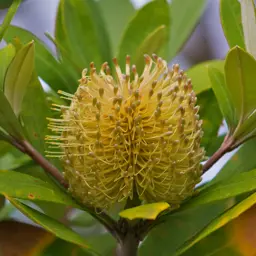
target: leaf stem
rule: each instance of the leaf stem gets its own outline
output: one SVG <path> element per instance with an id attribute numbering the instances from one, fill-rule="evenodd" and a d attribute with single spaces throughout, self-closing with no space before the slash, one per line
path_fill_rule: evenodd
<path id="1" fill-rule="evenodd" d="M 228 152 L 232 150 L 234 147 L 233 148 L 234 143 L 234 139 L 228 135 L 227 135 L 224 140 L 222 144 L 218 150 L 212 155 L 204 165 L 203 168 L 203 173 L 207 172 L 220 158 Z"/>
<path id="2" fill-rule="evenodd" d="M 22 0 L 13 0 L 13 2 L 11 6 L 9 8 L 5 17 L 1 26 L 0 27 L 0 42 L 1 42 L 5 33 L 13 18 L 17 11 Z"/>

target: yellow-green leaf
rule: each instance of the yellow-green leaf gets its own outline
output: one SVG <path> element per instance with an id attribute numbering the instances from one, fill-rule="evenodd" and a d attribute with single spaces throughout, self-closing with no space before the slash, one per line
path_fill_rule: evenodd
<path id="1" fill-rule="evenodd" d="M 79 208 L 79 206 L 74 202 L 70 196 L 63 191 L 57 186 L 53 186 L 53 185 L 38 178 L 25 174 L 17 172 L 11 171 L 6 171 L 0 170 L 0 194 L 11 197 L 22 199 L 40 201 L 46 201 L 51 202 L 58 203 Z"/>
<path id="2" fill-rule="evenodd" d="M 4 80 L 5 75 L 8 67 L 15 54 L 15 48 L 12 44 L 8 44 L 7 46 L 0 50 L 0 90 L 3 90 Z"/>
<path id="3" fill-rule="evenodd" d="M 241 0 L 241 5 L 242 23 L 243 27 L 244 37 L 246 48 L 246 49 L 250 54 L 256 58 L 256 23 L 255 10 L 255 6 L 253 0 Z"/>
<path id="4" fill-rule="evenodd" d="M 4 84 L 4 92 L 9 102 L 13 109 L 14 113 L 18 116 L 20 112 L 21 108 L 22 101 L 28 84 L 31 78 L 32 74 L 34 70 L 34 56 L 35 52 L 34 45 L 33 41 L 26 45 L 19 50 L 16 54 L 14 58 L 8 68 L 5 79 Z"/>
<path id="5" fill-rule="evenodd" d="M 211 88 L 211 83 L 210 79 L 208 75 L 208 68 L 211 67 L 218 69 L 219 71 L 223 73 L 224 71 L 224 61 L 216 60 L 212 60 L 214 61 L 207 61 L 194 66 L 188 70 L 186 71 L 188 78 L 190 78 L 192 81 L 194 91 L 198 94 L 198 93 L 202 93 L 201 92 Z"/>
<path id="6" fill-rule="evenodd" d="M 228 43 L 231 48 L 237 45 L 244 49 L 245 49 L 245 45 L 243 31 L 241 19 L 241 9 L 240 4 L 238 0 L 221 0 L 220 3 L 220 15 L 223 31 L 225 35 L 226 39 Z"/>
<path id="7" fill-rule="evenodd" d="M 1 128 L 8 134 L 18 139 L 22 139 L 23 137 L 23 130 L 19 122 L 12 109 L 10 104 L 2 91 L 0 89 L 0 128 Z"/>
<path id="8" fill-rule="evenodd" d="M 140 218 L 143 219 L 152 219 L 152 220 L 156 219 L 159 214 L 170 207 L 170 206 L 168 203 L 164 202 L 161 202 L 157 203 L 147 204 L 139 206 L 133 208 L 127 209 L 119 213 L 120 216 L 124 218 L 129 219 L 131 220 Z"/>

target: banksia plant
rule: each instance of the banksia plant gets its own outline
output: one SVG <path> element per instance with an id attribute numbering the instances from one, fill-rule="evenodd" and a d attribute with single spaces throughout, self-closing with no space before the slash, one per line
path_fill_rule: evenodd
<path id="1" fill-rule="evenodd" d="M 8 43 L 0 52 L 0 167 L 0 241 L 0 256 L 16 252 L 20 255 L 82 255 L 150 256 L 159 255 L 256 255 L 255 242 L 247 237 L 255 237 L 251 216 L 255 216 L 255 207 L 250 209 L 255 203 L 256 193 L 254 154 L 256 147 L 255 141 L 245 142 L 256 137 L 256 82 L 255 16 L 253 0 L 220 0 L 220 18 L 227 41 L 232 47 L 224 60 L 210 61 L 188 69 L 185 73 L 176 65 L 168 66 L 181 48 L 197 23 L 207 1 L 175 0 L 150 1 L 141 8 L 135 10 L 129 1 L 100 0 L 60 0 L 56 16 L 55 35 L 46 34 L 56 48 L 54 53 L 38 38 L 30 32 L 15 26 L 9 25 L 22 0 L 13 0 L 0 29 L 0 42 L 2 38 Z M 226 153 L 241 145 L 243 145 L 211 181 L 204 174 Z M 12 216 L 19 217 L 18 210 L 45 229 L 14 221 Z M 224 120 L 227 125 L 223 135 L 219 133 Z M 51 88 L 42 87 L 39 77 Z M 154 52 L 163 54 L 163 59 L 156 55 L 148 56 Z M 230 26 L 231 15 L 234 26 Z M 186 15 L 188 7 L 191 15 Z M 118 56 L 111 61 L 113 54 Z M 199 183 L 202 177 L 205 184 Z M 126 53 L 133 53 L 131 58 Z"/>
<path id="2" fill-rule="evenodd" d="M 137 74 L 136 65 L 130 66 L 130 56 L 126 57 L 125 73 L 121 71 L 116 59 L 114 59 L 115 73 L 112 77 L 108 64 L 104 62 L 98 74 L 92 62 L 89 72 L 84 69 L 79 87 L 74 95 L 60 91 L 63 98 L 71 101 L 70 106 L 58 106 L 62 112 L 61 119 L 50 119 L 49 128 L 58 135 L 48 136 L 47 140 L 55 147 L 60 148 L 61 152 L 52 152 L 49 156 L 60 156 L 64 167 L 65 177 L 69 184 L 69 189 L 72 195 L 84 204 L 102 208 L 109 208 L 112 204 L 130 199 L 136 194 L 141 201 L 150 202 L 167 201 L 171 206 L 176 207 L 186 198 L 192 195 L 195 186 L 201 179 L 202 169 L 200 163 L 204 154 L 204 149 L 200 147 L 200 141 L 203 134 L 201 126 L 203 121 L 199 119 L 198 112 L 199 108 L 196 104 L 196 97 L 193 91 L 191 82 L 177 64 L 170 70 L 166 61 L 155 55 L 151 58 L 145 54 L 145 67 L 141 75 Z"/>

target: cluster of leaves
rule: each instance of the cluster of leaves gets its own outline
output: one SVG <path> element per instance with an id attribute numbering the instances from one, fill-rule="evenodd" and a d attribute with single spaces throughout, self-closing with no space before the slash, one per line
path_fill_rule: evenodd
<path id="1" fill-rule="evenodd" d="M 47 149 L 44 140 L 47 130 L 46 118 L 54 115 L 50 108 L 55 104 L 66 104 L 55 95 L 58 90 L 74 93 L 82 70 L 94 61 L 96 68 L 116 55 L 122 65 L 127 54 L 131 54 L 131 61 L 141 70 L 143 66 L 143 54 L 157 53 L 170 62 L 177 54 L 190 35 L 202 13 L 207 1 L 203 0 L 173 0 L 170 5 L 166 0 L 157 0 L 150 2 L 140 9 L 135 10 L 129 0 L 60 0 L 56 20 L 54 38 L 45 34 L 56 47 L 56 52 L 52 53 L 43 42 L 30 32 L 18 27 L 9 25 L 2 38 L 7 42 L 7 46 L 0 50 L 0 192 L 0 248 L 5 255 L 18 251 L 22 255 L 112 255 L 116 242 L 97 220 L 92 217 L 79 205 L 39 166 L 29 156 L 28 141 L 42 156 Z M 256 80 L 256 28 L 254 6 L 252 0 L 221 0 L 220 5 L 220 15 L 224 33 L 231 49 L 224 60 L 218 60 L 202 63 L 189 69 L 187 73 L 192 80 L 198 99 L 204 132 L 203 144 L 209 157 L 220 148 L 222 154 L 242 145 L 239 149 L 213 180 L 197 189 L 198 193 L 182 205 L 180 209 L 172 212 L 164 211 L 169 206 L 163 203 L 142 206 L 126 210 L 119 214 L 126 219 L 156 219 L 155 226 L 144 239 L 139 249 L 139 255 L 252 255 L 253 245 L 246 237 L 254 231 L 248 228 L 254 220 L 256 197 L 255 191 L 256 163 L 254 156 L 256 141 L 252 139 L 256 134 L 256 90 L 254 84 Z M 45 229 L 11 220 L 15 208 Z M 223 143 L 223 136 L 218 136 L 218 131 L 222 123 L 224 118 L 228 126 L 228 132 Z M 38 76 L 50 86 L 48 91 L 43 90 Z M 61 169 L 58 161 L 52 161 L 53 164 Z M 17 246 L 11 250 L 8 241 Z M 14 235 L 11 230 L 22 230 Z"/>

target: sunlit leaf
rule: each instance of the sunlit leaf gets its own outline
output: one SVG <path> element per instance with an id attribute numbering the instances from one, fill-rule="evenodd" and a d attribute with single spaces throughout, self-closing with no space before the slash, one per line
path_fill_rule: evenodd
<path id="1" fill-rule="evenodd" d="M 251 207 L 256 203 L 256 193 L 255 193 L 250 196 L 244 200 L 237 204 L 215 219 L 204 229 L 193 238 L 183 247 L 182 247 L 178 253 L 178 255 L 180 255 L 184 252 L 190 248 L 199 241 L 201 240 L 216 230 L 222 227 L 229 222 L 234 219 Z"/>
<path id="2" fill-rule="evenodd" d="M 255 10 L 255 6 L 253 0 L 241 0 L 241 5 L 242 23 L 244 35 L 244 37 L 246 48 L 246 49 L 250 54 L 256 58 L 256 23 Z"/>
<path id="3" fill-rule="evenodd" d="M 4 80 L 4 76 L 5 78 L 6 71 L 9 65 L 15 54 L 15 47 L 13 45 L 9 44 L 8 45 L 0 50 L 0 90 L 3 90 Z"/>
<path id="4" fill-rule="evenodd" d="M 207 1 L 205 0 L 172 0 L 169 8 L 170 8 L 172 24 L 171 25 L 171 30 L 169 46 L 169 51 L 168 55 L 170 61 L 181 49 L 184 44 L 193 31 L 203 12 L 205 8 Z"/>
<path id="5" fill-rule="evenodd" d="M 221 72 L 223 73 L 224 71 L 224 61 L 216 60 L 212 60 L 214 61 L 207 61 L 196 65 L 186 71 L 188 78 L 190 78 L 192 81 L 194 91 L 198 94 L 206 90 L 211 88 L 211 82 L 209 78 L 208 72 L 208 68 L 212 67 L 217 69 Z"/>
<path id="6" fill-rule="evenodd" d="M 113 50 L 114 55 L 116 53 L 117 47 L 121 38 L 122 33 L 128 22 L 131 18 L 135 12 L 135 10 L 130 0 L 100 0 L 99 2 L 99 6 L 105 22 L 106 22 L 106 28 L 108 32 Z"/>
<path id="7" fill-rule="evenodd" d="M 134 59 L 133 57 L 137 50 L 138 46 L 142 45 L 144 41 L 149 35 L 151 33 L 161 26 L 166 26 L 166 29 L 169 30 L 170 19 L 169 14 L 169 8 L 168 3 L 164 0 L 160 0 L 158 1 L 154 1 L 150 2 L 137 11 L 135 15 L 129 23 L 125 30 L 118 48 L 118 59 L 122 67 L 123 67 L 125 60 L 126 55 L 131 55 L 131 63 L 134 63 Z M 141 58 L 143 58 L 143 53 L 141 53 Z"/>
<path id="8" fill-rule="evenodd" d="M 61 190 L 47 182 L 41 180 L 37 178 L 29 176 L 29 175 L 11 171 L 0 171 L 0 193 L 6 196 L 13 197 L 21 199 L 45 201 L 53 202 L 78 207 L 76 203 L 74 203 L 70 196 Z"/>
<path id="9" fill-rule="evenodd" d="M 90 248 L 84 239 L 78 234 L 63 224 L 40 212 L 16 200 L 12 198 L 8 197 L 8 200 L 25 215 L 51 233 L 62 239 L 73 243 L 81 246 L 86 249 L 91 250 Z"/>
<path id="10" fill-rule="evenodd" d="M 131 220 L 140 218 L 145 219 L 152 219 L 152 220 L 156 219 L 159 214 L 170 207 L 170 206 L 168 203 L 164 202 L 158 202 L 160 203 L 155 203 L 147 204 L 131 208 L 125 210 L 119 213 L 120 216 Z"/>
<path id="11" fill-rule="evenodd" d="M 221 0 L 220 3 L 220 14 L 222 26 L 226 39 L 228 43 L 231 48 L 237 45 L 244 49 L 245 49 L 245 44 L 244 39 L 243 30 L 241 22 L 241 9 L 240 4 L 238 0 Z"/>

